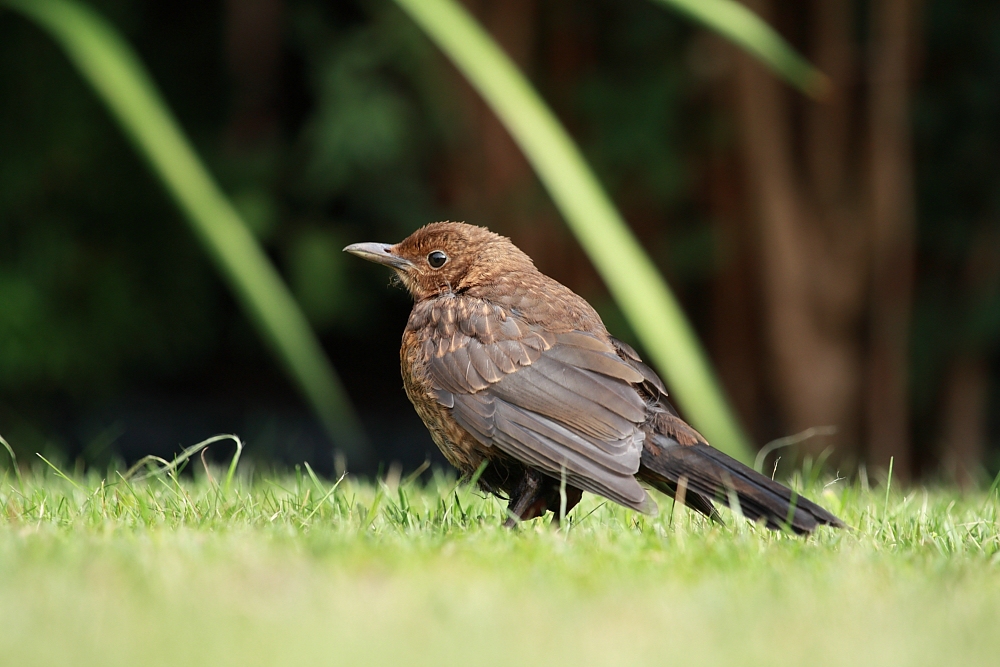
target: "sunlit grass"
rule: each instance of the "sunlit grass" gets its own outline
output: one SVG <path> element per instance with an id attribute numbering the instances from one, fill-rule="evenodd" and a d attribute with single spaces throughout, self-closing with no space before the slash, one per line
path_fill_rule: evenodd
<path id="1" fill-rule="evenodd" d="M 716 526 L 660 497 L 660 516 L 647 518 L 589 496 L 571 517 L 568 530 L 556 531 L 539 519 L 513 532 L 502 529 L 503 505 L 439 473 L 425 484 L 392 476 L 377 483 L 320 480 L 307 468 L 282 476 L 242 473 L 225 492 L 226 468 L 206 472 L 198 464 L 195 477 L 159 477 L 136 482 L 117 475 L 61 478 L 43 465 L 19 479 L 0 471 L 0 650 L 3 664 L 238 664 L 243 665 L 316 664 L 666 664 L 689 660 L 696 664 L 992 664 L 1000 647 L 1000 538 L 997 495 L 917 488 L 904 492 L 798 478 L 792 483 L 840 515 L 853 530 L 823 530 L 804 540 L 728 519 Z"/>

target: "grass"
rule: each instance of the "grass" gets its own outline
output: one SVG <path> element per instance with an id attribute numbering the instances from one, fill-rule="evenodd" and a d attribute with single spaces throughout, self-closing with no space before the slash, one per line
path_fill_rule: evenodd
<path id="1" fill-rule="evenodd" d="M 797 478 L 792 483 L 845 519 L 854 530 L 823 530 L 807 540 L 773 532 L 727 517 L 727 526 L 714 525 L 660 497 L 661 516 L 649 519 L 588 496 L 562 532 L 537 519 L 514 533 L 500 528 L 504 506 L 439 474 L 426 484 L 390 477 L 375 484 L 346 479 L 337 484 L 315 478 L 308 467 L 288 476 L 238 475 L 227 488 L 227 469 L 197 470 L 194 476 L 126 481 L 123 476 L 63 475 L 41 464 L 20 479 L 0 469 L 0 659 L 3 665 L 144 665 L 469 664 L 700 665 L 994 664 L 1000 652 L 1000 501 L 995 494 L 916 488 L 906 492 Z"/>

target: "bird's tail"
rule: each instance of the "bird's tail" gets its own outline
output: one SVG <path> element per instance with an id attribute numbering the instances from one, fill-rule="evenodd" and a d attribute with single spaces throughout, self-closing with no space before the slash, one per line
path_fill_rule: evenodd
<path id="1" fill-rule="evenodd" d="M 694 509 L 713 518 L 718 516 L 712 504 L 713 499 L 732 505 L 734 496 L 743 515 L 753 521 L 764 520 L 769 528 L 780 529 L 786 526 L 798 534 L 809 534 L 820 524 L 843 528 L 843 522 L 831 513 L 814 503 L 796 494 L 791 490 L 706 444 L 680 444 L 672 438 L 658 433 L 648 433 L 637 477 Z"/>

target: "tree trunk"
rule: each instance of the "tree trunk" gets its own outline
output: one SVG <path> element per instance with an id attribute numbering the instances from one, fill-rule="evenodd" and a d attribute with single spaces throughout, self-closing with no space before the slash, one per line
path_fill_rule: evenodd
<path id="1" fill-rule="evenodd" d="M 226 58 L 233 76 L 234 94 L 232 113 L 229 125 L 229 141 L 236 147 L 251 147 L 274 140 L 278 129 L 278 79 L 280 64 L 284 4 L 282 0 L 226 0 Z"/>
<path id="2" fill-rule="evenodd" d="M 756 209 L 765 330 L 772 367 L 774 392 L 790 432 L 831 424 L 838 427 L 837 447 L 840 458 L 857 457 L 861 377 L 861 352 L 856 341 L 867 269 L 864 254 L 866 232 L 854 200 L 842 193 L 848 155 L 839 136 L 848 136 L 848 115 L 837 103 L 811 115 L 811 150 L 827 157 L 812 161 L 814 185 L 806 180 L 797 159 L 792 111 L 787 89 L 747 55 L 739 54 L 736 73 L 737 111 L 743 143 L 744 161 L 752 199 Z M 842 54 L 847 43 L 847 19 L 817 23 L 829 55 Z M 748 4 L 767 17 L 770 13 L 770 4 L 762 0 Z M 825 2 L 828 13 L 843 12 L 843 3 Z M 843 66 L 830 72 L 844 77 L 848 68 Z M 844 81 L 834 80 L 840 91 Z"/>
<path id="3" fill-rule="evenodd" d="M 909 338 L 914 274 L 914 224 L 912 178 L 911 136 L 908 110 L 911 39 L 915 11 L 912 0 L 882 0 L 872 3 L 869 111 L 871 145 L 872 257 L 872 285 L 868 362 L 867 422 L 868 440 L 867 460 L 871 464 L 885 467 L 894 459 L 893 470 L 904 476 L 911 471 L 912 459 L 910 448 L 908 399 L 907 391 Z"/>
<path id="4" fill-rule="evenodd" d="M 715 230 L 717 273 L 713 282 L 710 349 L 722 383 L 740 420 L 753 436 L 760 436 L 766 429 L 762 396 L 760 345 L 758 304 L 760 300 L 754 277 L 753 253 L 750 247 L 753 243 L 753 231 L 745 224 L 748 218 L 745 193 L 741 191 L 739 175 L 735 172 L 731 153 L 712 155 L 709 171 L 709 206 Z"/>
<path id="5" fill-rule="evenodd" d="M 941 468 L 946 475 L 963 487 L 973 487 L 981 476 L 987 434 L 987 404 L 989 385 L 989 369 L 985 359 L 980 356 L 963 356 L 955 361 L 946 378 L 943 390 L 942 421 L 942 435 L 939 446 Z"/>

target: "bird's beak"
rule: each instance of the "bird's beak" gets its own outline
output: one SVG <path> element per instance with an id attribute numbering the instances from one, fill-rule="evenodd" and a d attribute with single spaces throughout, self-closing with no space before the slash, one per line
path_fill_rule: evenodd
<path id="1" fill-rule="evenodd" d="M 352 244 L 344 248 L 344 252 L 352 254 L 372 262 L 388 266 L 395 269 L 406 269 L 412 267 L 412 263 L 408 260 L 392 252 L 393 245 L 372 242 Z"/>

